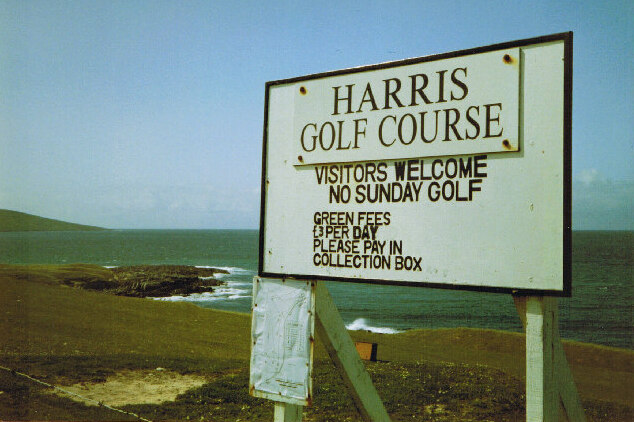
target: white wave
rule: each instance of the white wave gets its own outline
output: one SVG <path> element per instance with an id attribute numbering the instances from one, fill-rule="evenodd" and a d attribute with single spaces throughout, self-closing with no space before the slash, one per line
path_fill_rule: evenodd
<path id="1" fill-rule="evenodd" d="M 213 266 L 201 265 L 197 265 L 196 268 L 211 269 L 216 269 L 228 271 L 231 274 L 244 274 L 255 273 L 254 271 L 238 267 L 229 267 Z"/>
<path id="2" fill-rule="evenodd" d="M 254 275 L 257 273 L 254 271 L 248 270 L 244 268 L 236 267 L 215 267 L 211 265 L 196 265 L 196 268 L 209 268 L 219 270 L 224 270 L 228 272 L 228 274 L 220 273 L 216 274 L 214 277 L 218 279 L 224 278 L 228 276 L 235 275 Z"/>
<path id="3" fill-rule="evenodd" d="M 155 300 L 168 301 L 172 301 L 176 302 L 180 301 L 189 302 L 200 302 L 226 300 L 232 300 L 251 297 L 251 289 L 240 289 L 227 285 L 229 286 L 221 286 L 215 287 L 213 291 L 209 292 L 197 293 L 185 296 L 175 296 L 151 298 Z"/>
<path id="4" fill-rule="evenodd" d="M 212 293 L 208 292 L 200 293 L 185 296 L 181 296 L 159 297 L 152 297 L 151 299 L 155 300 L 166 301 L 171 301 L 175 302 L 184 301 L 194 302 L 201 301 L 212 300 Z"/>
<path id="5" fill-rule="evenodd" d="M 357 331 L 361 330 L 368 331 L 376 333 L 389 334 L 393 334 L 403 332 L 401 331 L 387 327 L 380 327 L 372 326 L 368 324 L 366 318 L 358 318 L 351 323 L 345 326 L 348 330 Z"/>
<path id="6" fill-rule="evenodd" d="M 114 268 L 118 268 L 118 266 L 103 266 L 101 267 L 110 269 Z"/>
<path id="7" fill-rule="evenodd" d="M 248 295 L 250 292 L 250 290 L 244 289 L 240 289 L 228 286 L 220 286 L 215 288 L 213 292 L 213 295 L 218 296 L 222 296 L 243 295 Z"/>
<path id="8" fill-rule="evenodd" d="M 251 290 L 253 283 L 249 281 L 250 282 L 231 280 L 224 280 L 228 286 L 229 285 L 235 287 L 248 287 L 250 291 Z"/>

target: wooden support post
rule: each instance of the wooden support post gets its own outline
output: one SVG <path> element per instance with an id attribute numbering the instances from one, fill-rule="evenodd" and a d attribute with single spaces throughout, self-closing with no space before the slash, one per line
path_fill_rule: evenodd
<path id="1" fill-rule="evenodd" d="M 375 422 L 390 421 L 389 417 L 377 392 L 372 383 L 371 379 L 364 366 L 330 294 L 327 289 L 324 282 L 317 282 L 315 298 L 316 323 L 315 325 L 316 331 L 322 341 L 332 360 L 342 376 L 356 406 L 359 410 L 364 419 Z"/>
<path id="2" fill-rule="evenodd" d="M 583 408 L 581 402 L 572 373 L 568 364 L 562 344 L 558 336 L 555 346 L 555 358 L 556 378 L 561 403 L 569 421 L 574 422 L 586 422 L 585 412 Z"/>
<path id="3" fill-rule="evenodd" d="M 302 418 L 302 412 L 303 406 L 288 403 L 280 402 L 275 402 L 274 413 L 274 422 L 301 422 Z"/>
<path id="4" fill-rule="evenodd" d="M 526 395 L 527 399 L 526 412 L 526 418 L 528 422 L 559 422 L 559 403 L 557 391 L 555 384 L 554 349 L 553 345 L 554 339 L 553 321 L 554 317 L 553 304 L 553 298 L 529 297 L 526 302 Z"/>
<path id="5" fill-rule="evenodd" d="M 514 301 L 526 333 L 526 395 L 527 399 L 526 408 L 527 421 L 559 421 L 559 409 L 561 405 L 568 420 L 575 422 L 585 422 L 585 415 L 563 348 L 559 335 L 557 298 L 536 296 L 514 296 Z"/>

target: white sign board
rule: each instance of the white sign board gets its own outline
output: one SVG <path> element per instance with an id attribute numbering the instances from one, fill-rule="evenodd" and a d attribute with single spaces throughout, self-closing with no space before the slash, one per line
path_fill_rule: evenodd
<path id="1" fill-rule="evenodd" d="M 335 163 L 514 151 L 518 150 L 518 124 L 520 57 L 520 48 L 512 48 L 498 51 L 428 62 L 304 81 L 293 91 L 294 129 L 294 164 Z"/>
<path id="2" fill-rule="evenodd" d="M 260 276 L 287 277 L 501 291 L 523 290 L 559 295 L 570 295 L 570 186 L 572 35 L 567 33 L 439 55 L 271 82 L 266 85 L 266 99 L 260 240 Z"/>
<path id="3" fill-rule="evenodd" d="M 309 404 L 312 387 L 312 363 L 314 328 L 314 290 L 311 282 L 291 280 L 268 279 L 256 277 L 254 281 L 252 321 L 252 347 L 250 369 L 250 391 L 253 396 L 302 405 Z"/>

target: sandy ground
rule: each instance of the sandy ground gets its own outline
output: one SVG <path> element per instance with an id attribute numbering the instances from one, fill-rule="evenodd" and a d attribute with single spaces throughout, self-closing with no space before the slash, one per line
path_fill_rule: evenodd
<path id="1" fill-rule="evenodd" d="M 83 402 L 89 405 L 95 405 L 95 401 L 112 406 L 122 406 L 130 404 L 157 404 L 175 400 L 177 396 L 193 388 L 199 387 L 207 382 L 205 378 L 195 375 L 183 375 L 158 368 L 154 370 L 147 370 L 123 371 L 107 378 L 105 382 L 91 383 L 81 383 L 68 386 L 59 386 L 63 389 L 81 396 L 86 399 L 72 395 L 66 395 L 74 400 Z M 64 395 L 64 393 L 56 390 L 56 394 Z"/>

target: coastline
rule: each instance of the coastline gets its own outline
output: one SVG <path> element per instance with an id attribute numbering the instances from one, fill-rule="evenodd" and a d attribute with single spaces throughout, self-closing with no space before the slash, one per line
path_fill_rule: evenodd
<path id="1" fill-rule="evenodd" d="M 0 271 L 7 277 L 11 277 L 49 284 L 57 284 L 69 287 L 87 290 L 97 291 L 120 296 L 158 298 L 210 292 L 224 283 L 218 277 L 230 273 L 226 270 L 210 267 L 199 267 L 183 265 L 145 265 L 123 266 L 102 266 L 91 264 L 74 264 L 52 265 L 37 264 L 27 265 L 10 265 L 0 264 Z"/>
<path id="2" fill-rule="evenodd" d="M 236 272 L 221 278 L 240 295 L 231 300 L 218 296 L 209 301 L 199 300 L 195 303 L 200 306 L 224 310 L 249 312 L 251 304 L 249 296 L 253 276 L 257 273 L 258 230 L 110 230 L 99 232 L 40 232 L 0 233 L 0 249 L 5 251 L 3 262 L 9 264 L 59 264 L 85 262 L 107 266 L 120 266 L 144 264 L 169 264 L 200 265 L 235 268 Z M 633 262 L 631 252 L 634 247 L 634 232 L 601 232 L 573 231 L 573 297 L 559 300 L 561 336 L 568 339 L 634 349 L 631 325 L 629 318 L 632 290 L 629 281 Z M 329 288 L 347 325 L 351 325 L 360 318 L 366 318 L 366 326 L 396 329 L 402 331 L 418 328 L 435 328 L 468 326 L 521 332 L 522 327 L 512 300 L 509 295 L 436 289 L 366 285 L 352 285 L 348 283 L 328 283 Z"/>
<path id="3" fill-rule="evenodd" d="M 266 420 L 272 404 L 247 396 L 250 320 L 249 315 L 201 308 L 189 303 L 155 301 L 69 287 L 54 281 L 51 273 L 43 270 L 21 278 L 6 273 L 6 266 L 0 266 L 0 306 L 4 313 L 0 315 L 0 337 L 6 339 L 0 346 L 0 365 L 46 380 L 55 385 L 102 384 L 112 377 L 128 374 L 154 374 L 161 367 L 172 375 L 194 374 L 203 378 L 205 383 L 188 391 L 174 401 L 158 404 L 145 403 L 143 398 L 123 407 L 152 419 L 183 419 L 187 416 L 217 420 Z M 368 369 L 391 414 L 398 418 L 436 420 L 428 412 L 437 412 L 438 420 L 465 412 L 472 419 L 508 420 L 520 417 L 523 411 L 523 335 L 504 331 L 458 328 L 413 330 L 395 334 L 380 334 L 361 331 L 350 332 L 354 340 L 378 342 L 378 363 L 368 363 Z M 629 350 L 565 341 L 564 346 L 586 409 L 592 420 L 631 420 L 634 415 L 631 393 L 634 389 L 634 352 Z M 103 420 L 114 416 L 92 414 L 94 406 L 79 405 L 67 398 L 47 395 L 36 387 L 7 373 L 0 373 L 0 416 L 9 419 L 27 419 L 32 409 L 49 412 L 51 418 L 61 420 L 84 418 Z M 342 412 L 355 421 L 358 417 L 347 401 L 345 391 L 318 340 L 315 364 L 316 401 L 306 420 L 328 420 L 328 416 Z M 407 383 L 408 393 L 395 387 Z M 197 395 L 204 398 L 203 402 L 190 401 Z M 408 394 L 417 398 L 410 404 Z M 424 382 L 434 382 L 431 390 Z"/>

